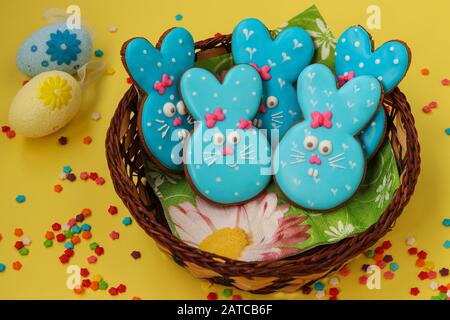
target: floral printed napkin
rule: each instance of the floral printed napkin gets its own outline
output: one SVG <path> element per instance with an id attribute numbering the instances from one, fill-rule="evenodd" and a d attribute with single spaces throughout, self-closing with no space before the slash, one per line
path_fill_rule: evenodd
<path id="1" fill-rule="evenodd" d="M 215 206 L 208 203 L 193 192 L 184 176 L 180 175 L 163 173 L 148 161 L 146 163 L 148 181 L 162 203 L 169 226 L 174 234 L 190 245 L 231 258 L 247 261 L 265 261 L 292 255 L 319 245 L 333 243 L 365 231 L 377 221 L 386 208 L 400 184 L 399 176 L 394 155 L 390 143 L 386 141 L 368 165 L 365 180 L 360 189 L 346 205 L 332 212 L 323 214 L 303 210 L 289 204 L 273 182 L 260 197 L 239 206 L 225 207 Z M 317 47 L 315 61 L 333 67 L 335 40 L 317 9 L 313 6 L 274 31 L 276 33 L 289 26 L 301 26 L 310 33 Z M 215 72 L 219 72 L 232 66 L 232 60 L 229 54 L 202 61 L 197 65 Z"/>

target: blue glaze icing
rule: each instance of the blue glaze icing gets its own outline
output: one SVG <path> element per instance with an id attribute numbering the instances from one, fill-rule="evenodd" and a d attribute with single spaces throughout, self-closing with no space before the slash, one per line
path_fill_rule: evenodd
<path id="1" fill-rule="evenodd" d="M 82 27 L 78 29 L 68 29 L 65 21 L 40 28 L 24 41 L 17 52 L 16 61 L 17 66 L 21 72 L 31 77 L 46 71 L 55 70 L 66 72 L 72 74 L 76 72 L 74 65 L 83 65 L 88 62 L 92 53 L 92 40 L 87 30 Z"/>
<path id="2" fill-rule="evenodd" d="M 260 68 L 264 66 L 270 66 L 270 80 L 263 80 L 263 88 L 262 103 L 263 107 L 257 115 L 254 123 L 257 127 L 268 130 L 278 129 L 280 138 L 292 124 L 301 120 L 302 116 L 300 112 L 293 84 L 297 79 L 301 71 L 311 62 L 314 52 L 314 45 L 312 39 L 306 31 L 298 27 L 293 27 L 285 29 L 273 40 L 266 26 L 256 19 L 252 18 L 241 21 L 234 30 L 232 36 L 232 50 L 234 61 L 238 63 L 254 63 Z M 270 131 L 268 133 L 270 140 Z"/>
<path id="3" fill-rule="evenodd" d="M 356 192 L 363 178 L 366 164 L 361 145 L 355 137 L 368 123 L 374 116 L 379 106 L 382 93 L 381 83 L 371 76 L 360 76 L 351 80 L 338 90 L 336 86 L 336 80 L 330 69 L 323 65 L 313 64 L 305 69 L 298 78 L 297 92 L 300 107 L 305 119 L 288 130 L 275 151 L 273 162 L 275 169 L 275 177 L 278 185 L 284 194 L 293 202 L 303 208 L 320 211 L 326 211 L 340 206 Z M 313 128 L 314 119 L 313 112 L 318 112 L 324 116 L 323 124 Z M 324 117 L 330 111 L 331 117 Z"/>
<path id="4" fill-rule="evenodd" d="M 150 155 L 166 169 L 174 171 L 183 171 L 182 156 L 182 149 L 184 140 L 193 126 L 193 120 L 187 113 L 184 105 L 179 94 L 179 80 L 183 72 L 193 66 L 195 56 L 193 39 L 190 33 L 183 28 L 175 28 L 164 37 L 160 50 L 158 50 L 144 38 L 134 38 L 127 43 L 124 54 L 124 62 L 129 73 L 133 80 L 145 93 L 144 101 L 140 111 L 141 115 L 140 127 L 144 142 Z M 161 93 L 155 87 L 155 83 L 162 83 L 164 74 L 172 84 L 164 87 Z"/>
<path id="5" fill-rule="evenodd" d="M 219 82 L 214 75 L 204 69 L 194 68 L 187 71 L 182 77 L 180 85 L 180 90 L 187 108 L 197 122 L 193 133 L 185 145 L 185 169 L 196 191 L 205 198 L 213 202 L 226 205 L 243 202 L 257 196 L 269 184 L 271 177 L 271 149 L 266 137 L 263 133 L 252 125 L 252 121 L 258 109 L 262 93 L 262 82 L 257 71 L 249 65 L 241 64 L 234 67 L 228 72 L 223 82 Z M 211 122 L 207 119 L 218 112 L 224 117 Z M 248 125 L 244 128 L 238 128 L 242 122 Z"/>
<path id="6" fill-rule="evenodd" d="M 364 153 L 367 158 L 371 158 L 375 153 L 382 142 L 384 136 L 387 123 L 386 118 L 386 113 L 384 107 L 381 107 L 375 116 L 358 136 L 361 142 L 363 149 Z"/>
<path id="7" fill-rule="evenodd" d="M 347 29 L 340 37 L 337 43 L 335 64 L 337 76 L 341 76 L 348 72 L 354 71 L 355 76 L 368 75 L 376 77 L 383 84 L 384 92 L 388 92 L 395 88 L 405 75 L 408 69 L 410 62 L 410 56 L 408 47 L 404 43 L 397 41 L 388 41 L 375 51 L 372 45 L 371 37 L 363 27 L 359 26 L 354 26 Z M 368 127 L 361 135 L 361 141 L 365 147 L 365 151 L 367 158 L 371 157 L 381 143 L 384 135 L 386 124 L 386 117 L 384 109 L 380 109 L 379 113 L 374 120 L 377 125 Z"/>

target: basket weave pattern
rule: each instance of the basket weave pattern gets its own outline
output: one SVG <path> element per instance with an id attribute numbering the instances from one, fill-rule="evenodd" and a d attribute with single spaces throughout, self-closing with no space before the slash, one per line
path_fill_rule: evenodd
<path id="1" fill-rule="evenodd" d="M 408 202 L 414 190 L 420 170 L 420 148 L 409 104 L 404 94 L 397 88 L 385 97 L 383 103 L 390 108 L 388 115 L 388 132 L 397 162 L 397 166 L 401 175 L 401 185 L 395 194 L 390 204 L 377 223 L 364 232 L 352 238 L 345 239 L 335 244 L 323 245 L 293 256 L 274 261 L 248 262 L 234 260 L 218 256 L 187 245 L 172 234 L 166 222 L 161 204 L 151 188 L 146 185 L 143 152 L 137 129 L 138 107 L 138 94 L 132 86 L 122 98 L 112 119 L 106 138 L 106 156 L 115 190 L 137 222 L 156 243 L 161 250 L 172 258 L 176 263 L 190 271 L 194 276 L 227 286 L 233 286 L 253 293 L 264 294 L 277 291 L 290 292 L 298 290 L 303 286 L 320 278 L 331 272 L 340 268 L 368 248 L 372 246 L 390 230 Z M 197 55 L 204 53 L 213 48 L 230 51 L 230 36 L 226 35 L 196 42 Z"/>

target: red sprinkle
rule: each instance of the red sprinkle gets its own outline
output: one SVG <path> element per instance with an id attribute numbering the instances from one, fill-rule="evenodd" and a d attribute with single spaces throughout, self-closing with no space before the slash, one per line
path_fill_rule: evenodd
<path id="1" fill-rule="evenodd" d="M 108 291 L 111 296 L 115 296 L 118 295 L 118 290 L 116 288 L 112 287 L 108 289 Z"/>
<path id="2" fill-rule="evenodd" d="M 95 179 L 95 183 L 98 185 L 103 185 L 105 183 L 105 179 L 101 177 L 97 177 L 99 178 Z"/>
<path id="3" fill-rule="evenodd" d="M 416 255 L 417 253 L 417 248 L 413 247 L 408 249 L 408 253 L 411 255 Z"/>
<path id="4" fill-rule="evenodd" d="M 108 208 L 108 212 L 112 215 L 114 215 L 118 213 L 118 210 L 116 206 L 111 206 Z"/>
<path id="5" fill-rule="evenodd" d="M 82 277 L 86 277 L 89 276 L 90 273 L 89 272 L 87 268 L 81 268 L 80 270 L 80 274 Z"/>
<path id="6" fill-rule="evenodd" d="M 126 287 L 124 284 L 120 284 L 117 288 L 117 291 L 120 293 L 125 293 L 127 288 Z"/>
<path id="7" fill-rule="evenodd" d="M 6 126 L 2 126 L 2 132 L 5 133 L 11 130 L 10 127 L 5 125 Z"/>
<path id="8" fill-rule="evenodd" d="M 383 254 L 384 253 L 384 249 L 382 247 L 378 247 L 375 249 L 375 253 L 378 254 Z"/>
<path id="9" fill-rule="evenodd" d="M 128 77 L 126 80 L 126 81 L 128 84 L 132 84 L 133 83 L 133 79 L 132 81 L 131 77 Z"/>
<path id="10" fill-rule="evenodd" d="M 211 293 L 208 293 L 207 298 L 209 300 L 217 300 L 218 298 L 218 297 L 217 293 L 213 292 L 209 292 Z"/>
<path id="11" fill-rule="evenodd" d="M 95 249 L 95 253 L 99 256 L 103 255 L 104 253 L 104 248 L 99 246 Z"/>
<path id="12" fill-rule="evenodd" d="M 10 138 L 10 139 L 15 137 L 16 135 L 15 131 L 14 130 L 10 130 L 6 132 L 7 137 Z"/>
<path id="13" fill-rule="evenodd" d="M 422 250 L 423 251 L 418 252 L 417 255 L 419 258 L 425 260 L 427 258 L 427 254 L 426 252 Z"/>
<path id="14" fill-rule="evenodd" d="M 441 83 L 443 86 L 449 86 L 450 84 L 450 80 L 446 78 L 442 80 Z"/>
<path id="15" fill-rule="evenodd" d="M 89 174 L 86 172 L 81 172 L 80 175 L 80 179 L 84 181 L 89 179 Z"/>
<path id="16" fill-rule="evenodd" d="M 64 254 L 60 256 L 59 259 L 62 264 L 64 264 L 68 263 L 68 262 L 70 259 L 70 257 L 65 254 Z"/>
<path id="17" fill-rule="evenodd" d="M 345 277 L 346 276 L 350 273 L 350 270 L 345 266 L 339 270 L 339 274 Z"/>
<path id="18" fill-rule="evenodd" d="M 410 289 L 410 294 L 414 296 L 417 296 L 420 292 L 420 290 L 416 287 Z"/>
<path id="19" fill-rule="evenodd" d="M 215 33 L 214 37 L 217 38 L 223 37 L 222 36 L 222 34 L 218 32 L 216 33 Z"/>
<path id="20" fill-rule="evenodd" d="M 330 288 L 329 291 L 329 295 L 332 296 L 337 296 L 339 293 L 339 289 L 337 288 Z"/>
<path id="21" fill-rule="evenodd" d="M 82 282 L 82 286 L 86 288 L 90 287 L 91 283 L 91 280 L 89 279 L 83 279 Z"/>
<path id="22" fill-rule="evenodd" d="M 439 291 L 443 293 L 447 293 L 448 289 L 446 286 L 442 285 L 441 284 L 438 288 Z"/>
<path id="23" fill-rule="evenodd" d="M 360 284 L 365 285 L 367 284 L 368 277 L 364 275 L 363 275 L 358 278 L 360 279 L 358 279 Z"/>
<path id="24" fill-rule="evenodd" d="M 424 106 L 422 109 L 423 112 L 426 113 L 430 113 L 431 112 L 431 108 L 430 110 L 429 106 Z"/>
<path id="25" fill-rule="evenodd" d="M 232 300 L 242 300 L 242 297 L 239 295 L 233 295 L 232 298 Z"/>
<path id="26" fill-rule="evenodd" d="M 61 230 L 61 225 L 59 223 L 55 223 L 52 225 L 52 229 L 55 231 L 57 231 Z"/>
<path id="27" fill-rule="evenodd" d="M 96 172 L 92 172 L 89 174 L 89 178 L 92 180 L 96 180 L 98 178 L 98 174 Z"/>
<path id="28" fill-rule="evenodd" d="M 56 235 L 57 242 L 64 242 L 66 240 L 66 236 L 64 234 L 60 233 L 61 234 Z"/>
<path id="29" fill-rule="evenodd" d="M 22 241 L 16 241 L 15 246 L 16 249 L 19 250 L 24 247 L 24 245 Z"/>
<path id="30" fill-rule="evenodd" d="M 382 245 L 382 247 L 386 250 L 390 249 L 392 246 L 392 245 L 391 241 L 387 240 L 388 241 L 384 241 Z"/>
<path id="31" fill-rule="evenodd" d="M 428 272 L 422 271 L 418 274 L 418 278 L 419 276 L 420 280 L 423 280 L 428 279 L 429 276 Z"/>
<path id="32" fill-rule="evenodd" d="M 431 101 L 428 105 L 428 107 L 433 109 L 438 107 L 438 103 L 435 101 Z"/>
<path id="33" fill-rule="evenodd" d="M 66 249 L 64 252 L 64 254 L 68 256 L 68 257 L 72 257 L 74 254 L 74 250 L 72 249 Z"/>

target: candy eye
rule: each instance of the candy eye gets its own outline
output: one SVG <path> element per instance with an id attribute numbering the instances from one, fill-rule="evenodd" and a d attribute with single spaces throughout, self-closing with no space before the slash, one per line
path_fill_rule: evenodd
<path id="1" fill-rule="evenodd" d="M 235 144 L 239 143 L 240 139 L 240 134 L 238 132 L 234 131 L 230 133 L 229 133 L 227 137 L 227 140 L 229 144 Z"/>
<path id="2" fill-rule="evenodd" d="M 266 100 L 266 106 L 269 108 L 274 108 L 278 105 L 278 101 L 277 97 L 273 96 L 269 96 Z"/>
<path id="3" fill-rule="evenodd" d="M 178 101 L 178 102 L 176 106 L 177 110 L 180 115 L 185 115 L 187 112 L 184 102 L 182 100 Z"/>
<path id="4" fill-rule="evenodd" d="M 332 151 L 332 145 L 331 141 L 327 140 L 324 140 L 320 142 L 319 147 L 319 152 L 323 155 L 329 155 Z"/>
<path id="5" fill-rule="evenodd" d="M 213 144 L 217 146 L 223 145 L 225 141 L 225 137 L 224 136 L 221 132 L 218 132 L 214 134 L 213 139 Z"/>
<path id="6" fill-rule="evenodd" d="M 176 112 L 176 109 L 174 104 L 170 102 L 168 102 L 164 104 L 163 108 L 163 112 L 165 116 L 170 118 L 174 116 Z"/>
<path id="7" fill-rule="evenodd" d="M 317 146 L 317 144 L 318 142 L 316 137 L 314 136 L 307 136 L 304 140 L 304 146 L 306 150 L 310 151 L 314 150 Z"/>

